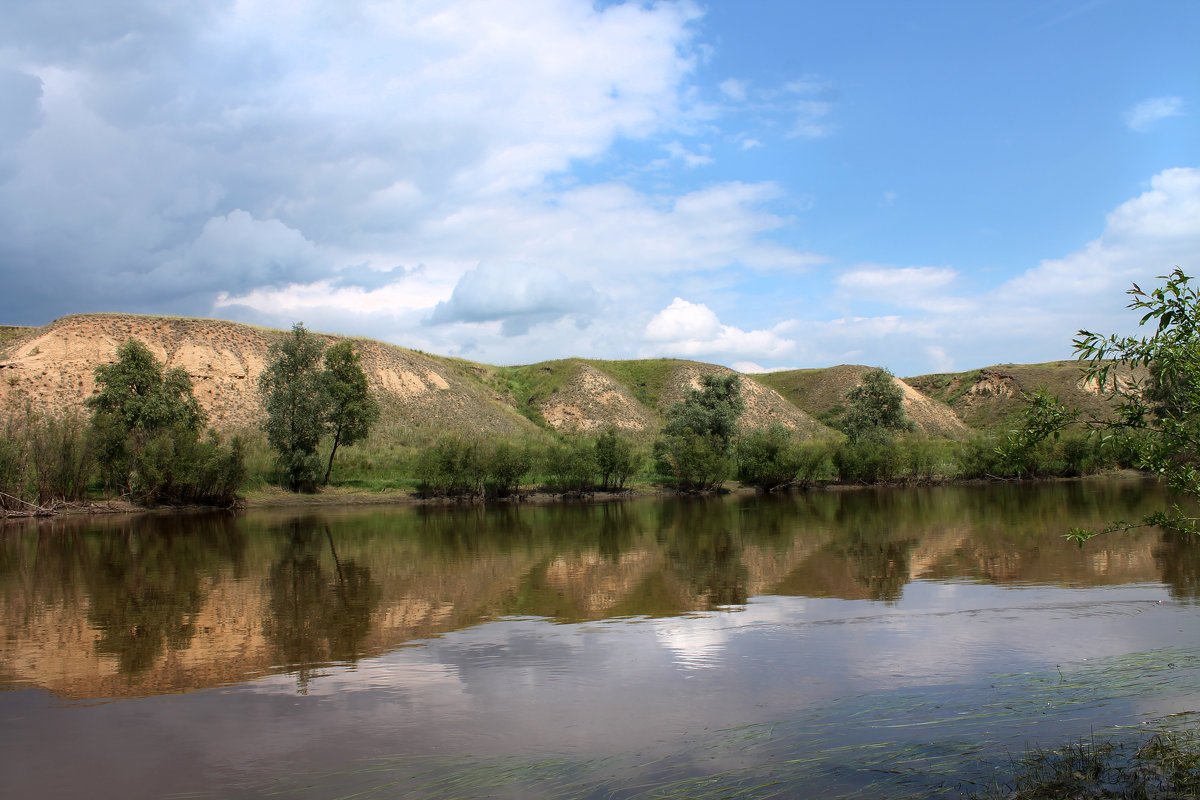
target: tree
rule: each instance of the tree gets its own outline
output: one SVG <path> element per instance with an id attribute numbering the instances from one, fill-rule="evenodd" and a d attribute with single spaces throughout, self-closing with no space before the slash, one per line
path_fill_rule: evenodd
<path id="1" fill-rule="evenodd" d="M 135 465 L 146 444 L 157 436 L 169 432 L 177 439 L 196 441 L 204 424 L 205 416 L 194 395 L 190 378 L 183 368 L 174 368 L 164 374 L 162 366 L 142 342 L 130 338 L 118 349 L 116 363 L 97 367 L 95 371 L 98 392 L 85 403 L 92 413 L 92 426 L 96 435 L 98 456 L 104 480 L 109 487 L 133 492 Z"/>
<path id="2" fill-rule="evenodd" d="M 730 472 L 732 443 L 736 432 L 738 419 L 744 409 L 739 375 L 733 374 L 722 376 L 706 374 L 701 376 L 701 389 L 688 389 L 684 398 L 669 409 L 663 435 L 655 442 L 654 453 L 659 473 L 674 479 L 677 488 L 703 491 L 718 488 Z"/>
<path id="3" fill-rule="evenodd" d="M 865 372 L 860 383 L 846 393 L 846 409 L 842 418 L 842 427 L 852 442 L 856 443 L 864 438 L 885 437 L 892 431 L 910 430 L 912 426 L 903 409 L 903 394 L 890 371 L 879 367 Z"/>
<path id="4" fill-rule="evenodd" d="M 1200 499 L 1200 293 L 1190 285 L 1192 279 L 1177 268 L 1170 275 L 1158 276 L 1166 284 L 1147 293 L 1136 284 L 1126 293 L 1133 298 L 1127 307 L 1143 313 L 1138 327 L 1152 326 L 1153 334 L 1146 336 L 1103 335 L 1081 329 L 1073 342 L 1077 358 L 1085 363 L 1082 378 L 1116 401 L 1116 412 L 1110 417 L 1083 416 L 1077 408 L 1069 407 L 1043 390 L 1032 396 L 1021 429 L 1012 432 L 999 450 L 1002 459 L 1018 459 L 1048 437 L 1057 436 L 1067 427 L 1079 427 L 1101 437 L 1103 442 L 1133 448 L 1135 465 L 1156 475 L 1180 498 L 1194 503 Z M 1119 521 L 1100 531 L 1073 529 L 1067 536 L 1081 544 L 1098 533 L 1106 533 L 1150 525 L 1160 525 L 1192 533 L 1200 532 L 1200 519 L 1177 503 L 1135 522 Z M 1149 381 L 1136 377 L 1139 369 L 1149 370 Z"/>
<path id="5" fill-rule="evenodd" d="M 178 367 L 163 373 L 163 368 L 144 344 L 131 338 L 118 351 L 117 363 L 96 368 L 98 393 L 88 400 L 102 474 L 109 488 L 120 488 L 142 503 L 198 503 L 227 505 L 233 502 L 245 474 L 242 442 L 236 438 L 226 447 L 212 431 L 207 439 L 201 440 L 205 417 L 193 393 L 192 383 L 186 371 Z"/>
<path id="6" fill-rule="evenodd" d="M 740 377 L 735 374 L 723 375 L 705 374 L 700 377 L 701 388 L 688 390 L 683 399 L 672 406 L 667 412 L 667 424 L 664 429 L 664 435 L 680 435 L 690 431 L 697 434 L 714 436 L 724 448 L 729 448 L 737 428 L 737 421 L 744 409 L 744 403 L 741 397 Z"/>
<path id="7" fill-rule="evenodd" d="M 268 351 L 269 364 L 258 380 L 266 413 L 263 425 L 270 446 L 275 450 L 277 463 L 290 489 L 295 492 L 315 490 L 321 465 L 317 450 L 327 422 L 329 405 L 326 380 L 320 368 L 322 345 L 301 323 L 295 323 L 290 333 L 271 345 Z"/>
<path id="8" fill-rule="evenodd" d="M 332 444 L 323 483 L 328 485 L 335 455 L 340 445 L 352 445 L 366 438 L 372 426 L 379 416 L 379 406 L 371 395 L 366 375 L 361 367 L 358 355 L 348 339 L 332 345 L 325 353 L 323 380 L 328 403 L 326 415 L 326 425 L 332 436 Z"/>

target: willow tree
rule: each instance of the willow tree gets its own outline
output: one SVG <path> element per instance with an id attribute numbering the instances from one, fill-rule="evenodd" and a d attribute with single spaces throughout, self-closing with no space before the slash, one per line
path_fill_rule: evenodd
<path id="1" fill-rule="evenodd" d="M 335 456 L 340 445 L 352 445 L 366 438 L 372 426 L 379 416 L 379 406 L 371 394 L 366 376 L 361 366 L 358 354 L 349 340 L 343 340 L 330 347 L 325 353 L 323 378 L 327 401 L 325 420 L 326 427 L 333 439 L 323 482 L 328 485 Z"/>
<path id="2" fill-rule="evenodd" d="M 320 368 L 323 345 L 300 323 L 294 323 L 290 333 L 271 345 L 268 351 L 269 364 L 258 380 L 266 414 L 262 424 L 270 446 L 275 450 L 277 466 L 291 491 L 314 491 L 321 465 L 317 451 L 326 425 L 328 402 L 327 383 Z"/>

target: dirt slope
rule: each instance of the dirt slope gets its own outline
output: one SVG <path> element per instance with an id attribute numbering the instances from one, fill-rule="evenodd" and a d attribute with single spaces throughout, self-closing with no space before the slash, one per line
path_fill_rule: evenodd
<path id="1" fill-rule="evenodd" d="M 25 332 L 7 343 L 0 365 L 0 409 L 28 402 L 36 409 L 56 412 L 77 407 L 96 390 L 94 371 L 97 365 L 114 362 L 118 347 L 130 337 L 142 341 L 168 368 L 183 367 L 192 378 L 197 397 L 215 427 L 225 429 L 254 425 L 262 415 L 256 380 L 266 363 L 268 346 L 283 333 L 224 321 L 107 314 L 67 316 L 44 328 Z M 477 431 L 506 435 L 537 432 L 536 427 L 474 377 L 473 370 L 484 371 L 483 366 L 426 356 L 409 350 L 369 340 L 355 340 L 364 370 L 388 417 L 427 430 L 466 425 Z M 329 342 L 343 337 L 322 336 Z"/>

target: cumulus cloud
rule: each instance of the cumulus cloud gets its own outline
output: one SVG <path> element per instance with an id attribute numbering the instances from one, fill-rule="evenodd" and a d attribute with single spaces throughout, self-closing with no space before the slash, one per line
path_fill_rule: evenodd
<path id="1" fill-rule="evenodd" d="M 449 300 L 437 304 L 429 320 L 433 324 L 500 322 L 503 336 L 523 335 L 536 325 L 556 321 L 569 316 L 577 320 L 581 327 L 586 326 L 597 305 L 597 295 L 586 282 L 570 280 L 555 270 L 534 265 L 512 264 L 482 264 L 463 275 L 455 287 Z"/>
<path id="2" fill-rule="evenodd" d="M 828 320 L 792 320 L 774 327 L 779 334 L 803 343 L 802 355 L 805 363 L 826 364 L 870 358 L 903 374 L 959 369 L 1011 361 L 1037 362 L 1071 357 L 1071 339 L 1080 328 L 1130 334 L 1136 327 L 1137 317 L 1126 310 L 1126 291 L 1134 281 L 1147 288 L 1176 265 L 1193 270 L 1200 261 L 1200 168 L 1174 168 L 1155 174 L 1144 192 L 1119 205 L 1107 215 L 1101 235 L 1065 256 L 1044 260 L 997 286 L 973 293 L 955 291 L 961 277 L 949 267 L 863 267 L 846 272 L 835 281 L 838 294 L 849 312 Z"/>
<path id="3" fill-rule="evenodd" d="M 716 314 L 704 304 L 695 303 L 676 297 L 671 304 L 654 315 L 646 325 L 644 335 L 655 351 L 693 357 L 703 356 L 722 360 L 739 357 L 777 358 L 793 352 L 796 344 L 771 330 L 746 331 L 734 326 L 722 324 Z"/>
<path id="4" fill-rule="evenodd" d="M 1183 105 L 1182 98 L 1170 96 L 1152 98 L 1142 101 L 1124 113 L 1125 124 L 1132 130 L 1141 133 L 1150 131 L 1163 119 L 1178 116 L 1182 113 Z"/>
<path id="5" fill-rule="evenodd" d="M 295 231 L 317 255 L 297 262 L 333 271 L 354 263 L 377 269 L 399 263 L 422 264 L 457 275 L 490 254 L 474 239 L 459 244 L 448 240 L 463 208 L 477 217 L 530 196 L 554 204 L 545 182 L 578 160 L 597 157 L 621 138 L 676 136 L 694 112 L 687 84 L 695 63 L 693 39 L 698 10 L 688 2 L 596 6 L 573 0 L 421 0 L 409 3 L 346 2 L 333 18 L 315 5 L 280 6 L 267 0 L 196 2 L 183 11 L 145 0 L 119 0 L 63 18 L 52 4 L 19 1 L 6 7 L 0 38 L 0 259 L 16 273 L 21 304 L 0 299 L 0 308 L 13 322 L 40 307 L 53 314 L 102 307 L 149 311 L 188 282 L 183 269 L 216 245 L 212 219 L 232 226 L 236 215 Z M 264 290 L 281 284 L 269 264 L 243 279 L 230 270 L 190 273 L 196 281 L 187 311 L 206 313 L 218 291 L 243 297 L 249 278 L 265 277 Z M 289 277 L 299 285 L 311 285 L 315 274 L 305 266 Z M 6 155 L 19 144 L 21 159 Z"/>

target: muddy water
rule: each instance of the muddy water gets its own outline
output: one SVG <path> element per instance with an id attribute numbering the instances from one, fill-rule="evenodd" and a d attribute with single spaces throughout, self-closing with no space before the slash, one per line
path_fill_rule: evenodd
<path id="1" fill-rule="evenodd" d="M 1154 485 L 1132 480 L 1024 486 L 976 487 L 493 509 L 376 509 L 301 516 L 267 513 L 28 523 L 0 532 L 0 786 L 4 797 L 795 797 L 959 796 L 1028 745 L 1190 724 L 1200 700 L 1200 544 L 1155 530 L 1098 539 L 1081 550 L 1060 538 L 1067 528 L 1135 517 L 1163 502 Z"/>

